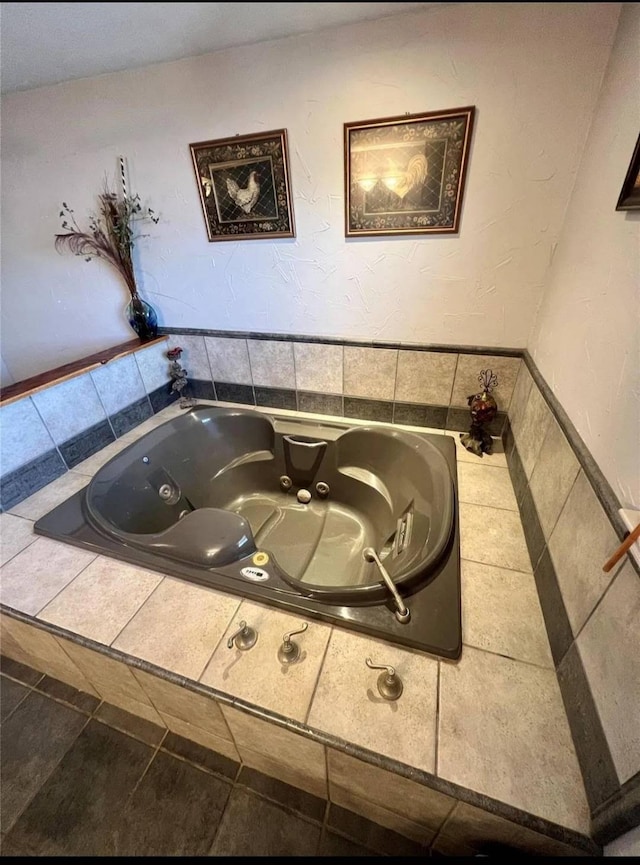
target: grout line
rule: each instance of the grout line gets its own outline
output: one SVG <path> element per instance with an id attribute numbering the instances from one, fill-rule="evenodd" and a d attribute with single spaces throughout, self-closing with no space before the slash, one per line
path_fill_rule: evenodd
<path id="1" fill-rule="evenodd" d="M 168 577 L 168 575 L 153 570 L 152 573 L 157 574 L 160 578 L 158 582 L 151 591 L 134 612 L 120 629 L 116 635 L 108 645 L 112 647 L 113 643 L 117 641 L 123 632 Z M 124 564 L 135 568 L 136 566 L 125 562 Z"/>
<path id="2" fill-rule="evenodd" d="M 128 797 L 125 805 L 125 809 L 131 801 L 150 768 L 157 755 L 164 740 L 168 732 L 166 729 L 159 743 L 154 749 L 150 759 L 138 780 L 131 791 Z M 138 741 L 143 741 L 132 736 L 124 731 L 120 730 L 124 735 L 128 735 L 137 740 Z M 118 729 L 111 726 L 112 725 L 104 724 L 111 729 Z M 143 743 L 150 747 L 148 743 Z"/>
<path id="3" fill-rule="evenodd" d="M 523 664 L 547 671 L 555 671 L 555 667 L 552 655 L 552 666 L 547 666 L 531 661 L 526 660 L 513 656 L 481 647 L 463 641 L 463 646 L 497 657 L 503 658 L 514 662 Z M 543 625 L 545 632 L 545 637 L 547 634 L 543 616 Z"/>
<path id="4" fill-rule="evenodd" d="M 95 554 L 93 558 L 78 572 L 74 576 L 67 584 L 63 587 L 40 608 L 36 614 L 32 614 L 34 618 L 38 619 L 40 615 L 46 608 L 50 604 L 63 592 L 75 582 L 82 573 L 91 565 L 92 565 L 99 556 L 99 554 Z"/>
<path id="5" fill-rule="evenodd" d="M 627 562 L 627 557 L 625 556 L 618 564 L 618 566 L 599 599 L 587 617 L 585 621 L 578 631 L 573 637 L 572 643 L 577 643 L 578 638 L 601 604 L 616 580 L 621 571 L 625 566 Z"/>
<path id="6" fill-rule="evenodd" d="M 58 454 L 66 470 L 70 470 L 62 455 L 58 442 L 54 438 L 37 406 L 36 402 L 29 395 L 28 399 L 34 407 L 37 414 L 53 444 L 53 448 Z M 45 452 L 39 455 L 43 457 Z M 36 460 L 38 457 L 34 457 Z"/>
<path id="7" fill-rule="evenodd" d="M 318 671 L 309 703 L 303 722 L 308 727 L 308 718 L 310 714 L 314 699 L 318 686 L 328 650 L 334 631 L 333 625 L 331 628 L 329 635 Z M 328 780 L 328 773 L 327 778 Z"/>
<path id="8" fill-rule="evenodd" d="M 452 406 L 452 400 L 458 369 L 460 354 L 456 352 L 456 357 L 449 395 L 447 408 L 447 412 Z"/>

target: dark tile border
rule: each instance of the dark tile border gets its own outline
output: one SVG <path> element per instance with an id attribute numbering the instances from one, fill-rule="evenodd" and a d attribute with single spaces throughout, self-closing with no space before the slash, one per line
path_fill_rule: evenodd
<path id="1" fill-rule="evenodd" d="M 12 618 L 80 645 L 172 683 L 258 718 L 359 759 L 366 763 L 381 768 L 510 821 L 594 855 L 601 855 L 601 849 L 592 839 L 574 830 L 549 821 L 505 803 L 375 752 L 265 709 L 242 699 L 178 675 L 131 655 L 100 644 L 53 624 L 39 620 L 0 603 L 0 610 Z"/>
<path id="2" fill-rule="evenodd" d="M 216 395 L 212 380 L 189 379 L 187 387 L 185 389 L 184 393 L 187 397 L 191 397 L 195 399 L 216 400 Z"/>
<path id="3" fill-rule="evenodd" d="M 254 386 L 255 398 L 256 405 L 278 409 L 297 410 L 296 390 Z"/>
<path id="4" fill-rule="evenodd" d="M 166 729 L 145 719 L 124 710 L 112 704 L 103 702 L 95 713 L 94 718 L 111 727 L 129 735 L 153 747 L 158 746 L 162 741 L 166 733 Z"/>
<path id="5" fill-rule="evenodd" d="M 121 437 L 149 418 L 153 416 L 153 410 L 148 396 L 130 404 L 116 413 L 108 417 L 114 432 L 117 437 Z"/>
<path id="6" fill-rule="evenodd" d="M 434 429 L 446 429 L 446 425 L 448 408 L 444 406 L 418 404 L 394 402 L 393 422 L 397 424 L 402 424 L 418 426 L 422 426 Z"/>
<path id="7" fill-rule="evenodd" d="M 396 342 L 380 340 L 349 339 L 334 337 L 322 337 L 298 334 L 283 334 L 260 332 L 230 331 L 208 329 L 160 327 L 157 332 L 162 335 L 177 334 L 242 339 L 254 339 L 258 340 L 309 343 L 323 345 L 388 348 L 393 349 L 447 353 L 458 353 L 515 357 L 522 357 L 523 350 L 518 348 L 504 348 L 500 347 L 429 344 L 409 342 Z"/>
<path id="8" fill-rule="evenodd" d="M 27 665 L 21 663 L 12 659 L 5 655 L 0 655 L 0 673 L 21 683 L 28 686 L 35 686 L 44 676 L 44 674 Z"/>
<path id="9" fill-rule="evenodd" d="M 46 675 L 33 687 L 38 691 L 56 700 L 64 702 L 86 714 L 92 714 L 99 705 L 101 700 L 93 695 L 82 692 L 75 688 L 50 676 Z"/>
<path id="10" fill-rule="evenodd" d="M 161 748 L 171 754 L 177 756 L 233 781 L 237 776 L 240 763 L 223 755 L 204 747 L 169 730 L 162 744 Z"/>
<path id="11" fill-rule="evenodd" d="M 342 395 L 298 391 L 298 410 L 305 412 L 332 415 L 340 417 L 344 416 L 343 399 Z"/>
<path id="12" fill-rule="evenodd" d="M 609 799 L 619 790 L 620 786 L 615 768 L 577 647 L 574 641 L 557 669 L 558 680 L 583 778 L 588 801 L 592 812 Z"/>
<path id="13" fill-rule="evenodd" d="M 274 801 L 292 811 L 322 824 L 326 809 L 326 800 L 263 773 L 242 763 L 237 783 L 245 786 L 263 796 Z"/>
<path id="14" fill-rule="evenodd" d="M 372 822 L 366 818 L 330 802 L 327 820 L 327 826 L 348 837 L 368 848 L 377 850 L 387 855 L 400 857 L 407 856 L 419 857 L 428 855 L 429 845 L 424 846 L 406 837 Z"/>
<path id="15" fill-rule="evenodd" d="M 612 841 L 628 831 L 640 826 L 640 772 L 624 783 L 618 792 L 596 810 L 593 816 L 593 835 L 596 842 L 603 845 Z"/>
<path id="16" fill-rule="evenodd" d="M 59 450 L 68 468 L 71 469 L 109 444 L 115 441 L 116 437 L 108 420 L 105 420 L 93 426 L 74 437 L 59 445 Z"/>
<path id="17" fill-rule="evenodd" d="M 573 642 L 573 634 L 560 589 L 555 569 L 548 549 L 546 545 L 534 570 L 534 576 L 541 606 L 554 663 L 557 669 Z"/>
<path id="18" fill-rule="evenodd" d="M 218 381 L 214 381 L 215 390 L 219 401 L 237 403 L 249 405 L 256 405 L 253 385 L 250 385 L 230 383 Z"/>
<path id="19" fill-rule="evenodd" d="M 58 450 L 51 450 L 20 467 L 4 475 L 0 480 L 0 495 L 3 511 L 16 505 L 67 472 L 67 468 Z"/>
<path id="20" fill-rule="evenodd" d="M 156 414 L 178 400 L 178 396 L 177 392 L 171 390 L 171 383 L 168 382 L 148 394 L 149 399 L 154 413 Z"/>
<path id="21" fill-rule="evenodd" d="M 370 420 L 388 423 L 392 423 L 394 404 L 393 402 L 382 401 L 352 397 L 344 395 L 344 416 L 364 420 Z"/>

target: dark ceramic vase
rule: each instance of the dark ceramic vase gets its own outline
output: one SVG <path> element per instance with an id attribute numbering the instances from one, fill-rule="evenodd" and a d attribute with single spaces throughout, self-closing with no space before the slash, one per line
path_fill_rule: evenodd
<path id="1" fill-rule="evenodd" d="M 158 327 L 157 315 L 155 309 L 138 295 L 135 295 L 130 301 L 125 310 L 129 323 L 138 336 L 143 341 L 148 341 L 157 337 Z"/>

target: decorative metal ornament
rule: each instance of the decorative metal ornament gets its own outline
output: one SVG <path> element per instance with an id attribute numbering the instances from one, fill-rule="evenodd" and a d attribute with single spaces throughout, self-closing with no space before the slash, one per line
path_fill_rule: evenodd
<path id="1" fill-rule="evenodd" d="M 187 372 L 179 362 L 183 349 L 179 347 L 175 347 L 166 352 L 166 356 L 171 361 L 169 371 L 172 382 L 171 391 L 176 393 L 180 396 L 179 408 L 187 409 L 196 405 L 197 401 L 191 397 L 184 396 L 182 392 L 188 384 L 187 376 Z"/>
<path id="2" fill-rule="evenodd" d="M 493 446 L 492 436 L 484 429 L 484 425 L 489 423 L 495 418 L 497 411 L 497 404 L 490 392 L 498 385 L 498 379 L 491 369 L 481 370 L 478 379 L 483 386 L 481 392 L 471 395 L 467 399 L 471 415 L 471 426 L 469 432 L 460 434 L 461 442 L 466 449 L 481 457 L 484 453 L 491 454 Z"/>

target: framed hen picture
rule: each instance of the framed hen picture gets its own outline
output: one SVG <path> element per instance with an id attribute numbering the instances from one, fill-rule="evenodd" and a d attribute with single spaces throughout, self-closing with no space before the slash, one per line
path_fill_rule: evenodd
<path id="1" fill-rule="evenodd" d="M 466 107 L 436 112 L 405 115 L 344 125 L 346 236 L 361 236 L 458 233 L 475 107 Z"/>
<path id="2" fill-rule="evenodd" d="M 190 148 L 209 241 L 216 241 L 284 237 L 295 237 L 295 227 L 290 188 L 286 129 L 190 144 Z"/>

